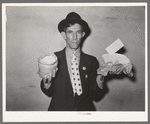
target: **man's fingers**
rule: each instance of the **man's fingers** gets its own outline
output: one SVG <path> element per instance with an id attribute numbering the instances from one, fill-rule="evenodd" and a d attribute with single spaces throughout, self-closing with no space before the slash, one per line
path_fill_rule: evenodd
<path id="1" fill-rule="evenodd" d="M 53 77 L 54 78 L 56 74 L 56 73 L 58 70 L 58 68 L 56 68 L 56 69 L 52 71 L 53 72 L 46 75 L 41 76 L 43 77 L 44 84 L 45 83 L 47 83 L 51 81 Z"/>
<path id="2" fill-rule="evenodd" d="M 53 69 L 52 77 L 54 78 L 57 72 L 58 68 L 57 67 L 54 71 Z"/>
<path id="3" fill-rule="evenodd" d="M 52 77 L 55 77 L 56 70 L 53 70 Z"/>
<path id="4" fill-rule="evenodd" d="M 122 71 L 123 67 L 123 65 L 121 64 L 116 64 L 118 65 L 113 65 L 110 72 L 112 74 L 118 74 Z"/>
<path id="5" fill-rule="evenodd" d="M 118 69 L 119 70 L 115 73 L 117 74 L 121 74 L 123 69 L 122 68 Z"/>
<path id="6" fill-rule="evenodd" d="M 126 67 L 126 71 L 128 75 L 131 71 L 131 68 L 130 67 Z"/>
<path id="7" fill-rule="evenodd" d="M 124 73 L 130 77 L 133 77 L 132 67 L 125 67 L 123 71 Z"/>
<path id="8" fill-rule="evenodd" d="M 50 82 L 52 79 L 52 73 L 50 73 L 49 76 L 48 80 L 49 79 Z"/>
<path id="9" fill-rule="evenodd" d="M 127 74 L 126 69 L 125 67 L 123 70 L 124 74 Z"/>
<path id="10" fill-rule="evenodd" d="M 58 68 L 56 68 L 56 73 L 58 70 Z"/>
<path id="11" fill-rule="evenodd" d="M 122 66 L 118 68 L 116 74 L 121 74 L 123 70 L 123 64 Z"/>
<path id="12" fill-rule="evenodd" d="M 47 76 L 46 74 L 43 79 L 44 83 L 46 82 Z"/>
<path id="13" fill-rule="evenodd" d="M 43 81 L 44 79 L 44 83 L 49 83 L 51 81 L 52 75 L 51 73 L 47 75 L 45 75 Z"/>
<path id="14" fill-rule="evenodd" d="M 132 77 L 133 77 L 133 72 L 130 72 L 129 76 Z"/>

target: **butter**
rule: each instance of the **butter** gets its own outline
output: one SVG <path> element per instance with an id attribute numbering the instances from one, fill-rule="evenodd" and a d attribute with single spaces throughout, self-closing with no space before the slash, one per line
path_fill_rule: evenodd
<path id="1" fill-rule="evenodd" d="M 49 55 L 44 56 L 46 57 L 41 58 L 40 62 L 44 64 L 50 64 L 51 65 L 55 63 L 56 61 L 57 63 L 57 57 L 53 54 Z"/>

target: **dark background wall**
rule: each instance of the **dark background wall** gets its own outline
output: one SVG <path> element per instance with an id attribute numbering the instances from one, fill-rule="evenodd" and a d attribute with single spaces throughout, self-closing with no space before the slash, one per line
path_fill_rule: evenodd
<path id="1" fill-rule="evenodd" d="M 145 110 L 145 8 L 137 6 L 135 7 L 112 7 L 92 6 L 88 7 L 86 6 L 82 7 L 78 6 L 74 7 L 64 6 L 66 7 L 44 6 L 39 6 L 17 7 L 8 6 L 6 9 L 7 18 L 6 29 L 6 111 L 46 111 L 48 107 L 50 100 L 47 96 L 44 95 L 40 89 L 40 79 L 37 74 L 37 59 L 40 55 L 57 51 L 63 49 L 65 45 L 65 43 L 57 29 L 57 26 L 60 21 L 65 18 L 68 13 L 74 11 L 80 14 L 83 19 L 87 21 L 91 29 L 91 33 L 84 43 L 83 47 L 83 51 L 87 53 L 95 56 L 102 63 L 101 56 L 106 53 L 105 48 L 117 39 L 120 38 L 125 46 L 120 52 L 128 57 L 134 65 L 135 75 L 134 80 L 127 77 L 108 77 L 106 83 L 107 89 L 107 93 L 102 100 L 94 103 L 98 111 L 124 111 L 122 110 L 130 111 L 141 111 Z"/>

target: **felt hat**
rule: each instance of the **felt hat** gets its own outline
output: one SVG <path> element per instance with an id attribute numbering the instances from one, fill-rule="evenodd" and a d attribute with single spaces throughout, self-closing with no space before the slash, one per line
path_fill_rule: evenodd
<path id="1" fill-rule="evenodd" d="M 72 22 L 80 24 L 82 27 L 83 25 L 83 30 L 85 33 L 88 29 L 89 28 L 87 22 L 82 19 L 79 14 L 78 14 L 74 12 L 70 12 L 66 17 L 65 19 L 61 21 L 58 25 L 58 29 L 60 33 L 62 32 L 65 25 Z"/>

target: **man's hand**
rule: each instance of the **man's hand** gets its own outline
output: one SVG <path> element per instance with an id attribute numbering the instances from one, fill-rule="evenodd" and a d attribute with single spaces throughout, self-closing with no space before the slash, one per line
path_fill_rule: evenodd
<path id="1" fill-rule="evenodd" d="M 54 78 L 58 69 L 57 67 L 56 69 L 51 72 L 53 73 L 50 73 L 44 76 L 43 79 L 44 77 L 44 81 L 45 83 L 47 79 L 49 83 L 52 79 L 53 78 Z"/>
<path id="2" fill-rule="evenodd" d="M 126 66 L 123 70 L 124 73 L 130 77 L 133 77 L 132 66 L 132 64 L 128 64 L 128 66 Z"/>
<path id="3" fill-rule="evenodd" d="M 51 81 L 53 77 L 54 78 L 56 75 L 58 68 L 56 68 L 56 69 L 52 71 L 53 72 L 45 75 L 41 73 L 39 73 L 40 78 L 44 79 L 43 80 L 44 86 L 44 88 L 48 89 L 51 85 Z"/>
<path id="4" fill-rule="evenodd" d="M 97 70 L 97 74 L 104 75 L 102 76 L 107 76 L 107 74 L 110 70 L 113 64 L 112 62 L 107 62 L 109 63 L 103 63 Z"/>
<path id="5" fill-rule="evenodd" d="M 104 76 L 107 76 L 107 73 L 112 74 L 121 74 L 122 73 L 124 68 L 123 64 L 120 63 L 116 61 L 114 64 L 111 62 L 103 63 L 97 71 L 97 74 L 100 74 Z"/>
<path id="6" fill-rule="evenodd" d="M 120 63 L 117 62 L 113 64 L 110 71 L 109 70 L 109 74 L 117 74 L 117 75 L 122 73 L 124 68 L 124 66 Z"/>

